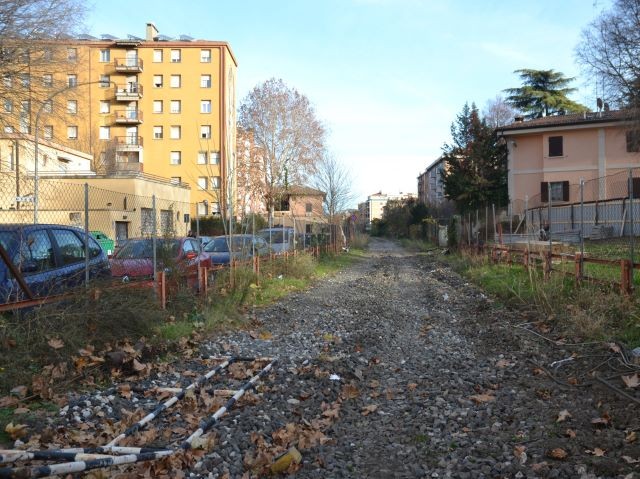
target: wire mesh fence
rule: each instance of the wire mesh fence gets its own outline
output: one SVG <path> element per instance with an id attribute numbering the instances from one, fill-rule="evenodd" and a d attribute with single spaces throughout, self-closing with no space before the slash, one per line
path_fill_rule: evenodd
<path id="1" fill-rule="evenodd" d="M 253 234 L 269 225 L 260 215 L 248 214 L 231 221 L 198 214 L 198 204 L 189 203 L 188 187 L 178 188 L 167 181 L 146 176 L 141 184 L 136 186 L 130 181 L 121 182 L 116 190 L 108 188 L 118 177 L 95 178 L 89 183 L 82 177 L 43 176 L 36 181 L 33 175 L 0 174 L 0 304 L 67 293 L 101 278 L 115 278 L 127 281 L 139 279 L 155 281 L 159 272 L 187 278 L 187 286 L 201 288 L 200 269 L 251 259 L 255 255 L 292 252 L 303 249 L 318 248 L 329 251 L 345 241 L 341 228 L 325 219 L 283 214 L 270 224 L 275 227 L 261 237 Z M 228 240 L 230 232 L 236 235 L 246 234 L 248 240 L 224 241 L 222 259 L 203 248 L 204 235 L 225 235 Z"/>

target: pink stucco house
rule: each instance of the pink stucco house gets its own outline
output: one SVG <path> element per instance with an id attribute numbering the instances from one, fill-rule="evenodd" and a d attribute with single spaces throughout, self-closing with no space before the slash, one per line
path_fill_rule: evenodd
<path id="1" fill-rule="evenodd" d="M 637 168 L 633 176 L 638 178 L 634 183 L 635 196 L 640 193 L 640 135 L 629 120 L 629 113 L 625 111 L 604 111 L 598 112 L 553 116 L 525 121 L 517 118 L 514 123 L 499 128 L 498 132 L 506 141 L 508 148 L 508 179 L 509 197 L 513 204 L 522 204 L 527 197 L 531 208 L 546 203 L 551 199 L 552 204 L 580 202 L 578 186 L 582 178 L 585 182 L 584 201 L 591 201 L 626 197 L 629 168 Z"/>

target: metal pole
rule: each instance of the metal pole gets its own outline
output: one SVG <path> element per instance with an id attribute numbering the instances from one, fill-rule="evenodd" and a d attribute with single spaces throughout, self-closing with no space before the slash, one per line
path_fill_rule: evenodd
<path id="1" fill-rule="evenodd" d="M 528 202 L 528 195 L 525 195 L 525 230 L 527 241 L 527 251 L 530 251 L 530 244 L 529 223 Z"/>
<path id="2" fill-rule="evenodd" d="M 550 255 L 552 252 L 552 244 L 551 229 L 552 231 L 551 225 L 552 203 L 552 199 L 551 182 L 547 182 L 548 202 L 548 217 L 547 221 L 548 225 L 548 232 L 549 250 Z"/>
<path id="3" fill-rule="evenodd" d="M 153 214 L 152 223 L 152 237 L 153 259 L 153 276 L 154 280 L 156 279 L 157 269 L 157 233 L 156 226 L 157 228 L 156 221 L 156 197 L 154 194 L 152 197 L 152 216 Z"/>
<path id="4" fill-rule="evenodd" d="M 580 239 L 581 265 L 580 271 L 583 271 L 584 245 L 584 187 L 585 181 L 581 177 L 580 182 L 580 226 L 580 232 L 581 230 Z"/>
<path id="5" fill-rule="evenodd" d="M 84 183 L 85 223 L 85 287 L 89 287 L 89 187 L 88 183 Z"/>
<path id="6" fill-rule="evenodd" d="M 489 243 L 488 242 L 488 226 L 489 212 L 488 205 L 486 205 L 485 208 L 485 244 Z"/>
<path id="7" fill-rule="evenodd" d="M 630 259 L 631 263 L 630 274 L 630 281 L 632 287 L 633 285 L 634 267 L 634 241 L 635 237 L 634 226 L 634 208 L 633 173 L 633 169 L 629 169 L 629 198 L 630 210 L 629 214 L 630 232 Z"/>

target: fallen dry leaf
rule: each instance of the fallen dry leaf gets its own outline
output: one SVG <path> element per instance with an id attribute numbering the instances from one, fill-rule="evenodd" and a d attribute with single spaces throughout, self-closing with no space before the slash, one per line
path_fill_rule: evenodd
<path id="1" fill-rule="evenodd" d="M 565 436 L 569 437 L 570 438 L 575 438 L 577 434 L 573 429 L 567 429 L 565 432 Z"/>
<path id="2" fill-rule="evenodd" d="M 622 456 L 622 458 L 627 464 L 631 464 L 640 463 L 640 460 L 638 459 L 633 459 L 632 457 L 628 456 Z"/>
<path id="3" fill-rule="evenodd" d="M 500 368 L 504 368 L 510 366 L 511 364 L 508 360 L 504 359 L 497 360 L 496 367 Z"/>
<path id="4" fill-rule="evenodd" d="M 417 388 L 417 384 L 415 383 L 409 383 L 407 387 L 409 391 L 413 391 Z"/>
<path id="5" fill-rule="evenodd" d="M 476 394 L 478 395 L 473 395 L 468 398 L 470 399 L 477 404 L 479 404 L 493 401 L 496 399 L 495 396 L 488 394 Z"/>
<path id="6" fill-rule="evenodd" d="M 25 385 L 21 385 L 13 388 L 10 392 L 11 395 L 19 398 L 22 399 L 26 397 L 28 390 L 28 389 Z"/>
<path id="7" fill-rule="evenodd" d="M 13 410 L 13 412 L 14 415 L 19 415 L 29 413 L 30 411 L 28 408 L 24 407 L 19 407 Z"/>
<path id="8" fill-rule="evenodd" d="M 25 424 L 18 424 L 14 425 L 12 421 L 5 426 L 5 431 L 11 438 L 13 440 L 19 439 L 23 437 L 27 434 L 27 430 L 28 426 Z"/>
<path id="9" fill-rule="evenodd" d="M 600 448 L 597 448 L 597 447 L 592 450 L 585 450 L 586 453 L 589 454 L 599 457 L 603 457 L 605 455 L 606 451 Z"/>
<path id="10" fill-rule="evenodd" d="M 560 411 L 556 420 L 556 422 L 563 422 L 568 419 L 572 417 L 572 416 L 567 409 Z"/>
<path id="11" fill-rule="evenodd" d="M 640 384 L 640 378 L 636 372 L 635 374 L 628 376 L 622 376 L 622 379 L 627 388 L 635 388 L 639 386 Z"/>
<path id="12" fill-rule="evenodd" d="M 57 338 L 51 338 L 47 343 L 50 347 L 57 350 L 58 349 L 62 349 L 60 348 L 64 347 L 64 343 L 61 339 Z"/>
<path id="13" fill-rule="evenodd" d="M 351 384 L 346 384 L 342 389 L 342 396 L 347 399 L 353 399 L 357 398 L 360 394 L 360 392 L 356 386 L 354 384 L 350 383 Z"/>
<path id="14" fill-rule="evenodd" d="M 522 445 L 519 445 L 514 447 L 514 455 L 519 461 L 521 465 L 524 465 L 527 459 L 526 446 Z"/>
<path id="15" fill-rule="evenodd" d="M 548 457 L 555 459 L 563 460 L 564 459 L 568 457 L 568 454 L 564 449 L 560 448 L 555 448 L 547 452 Z"/>
<path id="16" fill-rule="evenodd" d="M 607 426 L 611 423 L 611 418 L 608 413 L 605 412 L 600 418 L 596 418 L 592 419 L 591 423 L 595 426 L 598 427 L 602 427 Z"/>
<path id="17" fill-rule="evenodd" d="M 625 435 L 625 442 L 631 443 L 636 441 L 637 439 L 637 435 L 635 431 L 631 431 Z"/>
<path id="18" fill-rule="evenodd" d="M 531 465 L 531 468 L 533 472 L 538 472 L 542 470 L 548 466 L 549 465 L 546 461 L 542 461 L 544 462 L 536 463 Z"/>
<path id="19" fill-rule="evenodd" d="M 375 412 L 378 408 L 378 406 L 376 405 L 368 405 L 363 408 L 361 414 L 364 416 L 366 416 L 373 412 Z"/>
<path id="20" fill-rule="evenodd" d="M 130 384 L 126 383 L 124 383 L 117 386 L 117 390 L 120 395 L 124 398 L 126 399 L 130 399 L 132 394 L 131 392 L 131 388 Z"/>
<path id="21" fill-rule="evenodd" d="M 616 353 L 620 353 L 621 351 L 620 347 L 615 343 L 611 342 L 609 343 L 607 343 L 607 345 L 610 351 Z"/>
<path id="22" fill-rule="evenodd" d="M 576 385 L 578 385 L 578 381 L 577 378 L 573 377 L 569 377 L 568 379 L 567 377 L 567 383 L 568 383 L 575 386 Z"/>

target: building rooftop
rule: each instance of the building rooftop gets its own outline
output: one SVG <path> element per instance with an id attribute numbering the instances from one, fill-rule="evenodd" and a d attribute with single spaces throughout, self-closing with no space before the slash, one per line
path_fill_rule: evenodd
<path id="1" fill-rule="evenodd" d="M 497 128 L 498 132 L 504 132 L 516 130 L 556 127 L 601 123 L 610 122 L 630 121 L 634 113 L 630 110 L 612 110 L 610 111 L 588 112 L 564 115 L 555 115 L 523 121 L 514 121 L 513 123 Z"/>

